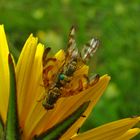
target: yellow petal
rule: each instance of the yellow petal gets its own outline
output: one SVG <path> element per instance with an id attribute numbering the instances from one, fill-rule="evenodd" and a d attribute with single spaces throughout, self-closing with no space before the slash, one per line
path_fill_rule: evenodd
<path id="1" fill-rule="evenodd" d="M 77 120 L 72 126 L 72 127 L 68 129 L 68 131 L 62 136 L 62 140 L 64 137 L 64 139 L 68 138 L 67 139 L 75 134 L 81 126 L 85 120 L 91 112 L 94 107 L 102 95 L 106 88 L 109 82 L 110 78 L 109 76 L 105 75 L 101 77 L 98 83 L 89 89 L 85 91 L 84 90 L 83 96 L 77 103 L 76 101 L 75 107 L 78 102 L 80 102 L 78 103 L 85 101 L 91 100 L 91 101 L 87 109 L 84 113 L 84 114 L 82 115 L 86 117 L 82 117 Z M 73 108 L 69 109 L 69 111 L 73 110 L 74 106 Z"/>
<path id="2" fill-rule="evenodd" d="M 23 139 L 30 139 L 31 137 L 32 130 L 36 127 L 38 127 L 38 123 L 42 118 L 43 116 L 48 115 L 48 112 L 44 109 L 42 105 L 42 101 L 37 101 L 41 99 L 43 94 L 44 94 L 44 89 L 42 81 L 42 70 L 43 72 L 42 63 L 42 59 L 43 49 L 40 48 L 40 46 L 39 44 L 37 50 L 36 55 L 39 57 L 35 57 L 35 60 L 34 65 L 32 69 L 32 75 L 31 75 L 33 80 L 31 81 L 32 85 L 29 90 L 29 94 L 32 94 L 27 96 L 29 97 L 26 97 L 28 101 L 28 103 L 26 103 L 31 105 L 31 108 L 29 112 L 25 111 L 28 115 L 25 119 L 24 130 Z M 64 51 L 60 50 L 54 57 L 58 59 L 58 63 L 63 61 L 64 59 Z M 61 64 L 60 63 L 58 67 L 60 67 Z"/>
<path id="3" fill-rule="evenodd" d="M 128 131 L 118 138 L 114 140 L 129 140 L 134 137 L 140 133 L 140 129 L 138 128 L 134 128 L 129 130 Z"/>
<path id="4" fill-rule="evenodd" d="M 30 80 L 28 90 L 25 98 L 26 98 L 24 107 L 27 109 L 23 109 L 22 113 L 25 114 L 25 113 L 28 114 L 28 118 L 29 117 L 29 113 L 31 113 L 33 109 L 34 103 L 38 103 L 38 99 L 40 99 L 37 97 L 41 95 L 41 94 L 39 95 L 39 93 L 43 93 L 44 89 L 42 81 L 42 57 L 41 57 L 43 53 L 44 49 L 44 46 L 42 44 L 38 44 L 37 49 L 34 60 L 32 67 L 30 78 Z M 29 107 L 30 104 L 30 109 Z"/>
<path id="5" fill-rule="evenodd" d="M 6 118 L 7 108 L 8 104 L 9 92 L 9 74 L 8 61 L 8 57 L 9 51 L 7 42 L 5 33 L 4 28 L 4 26 L 2 25 L 0 25 L 0 115 L 1 115 L 4 122 L 5 124 Z"/>
<path id="6" fill-rule="evenodd" d="M 82 140 L 80 139 L 89 140 L 95 139 L 98 140 L 103 140 L 103 139 L 107 140 L 111 140 L 116 139 L 123 135 L 125 133 L 137 123 L 140 121 L 140 117 L 135 117 L 137 118 L 128 118 L 113 122 L 103 125 L 94 129 L 88 131 L 81 134 L 79 134 L 71 139 L 74 140 Z"/>
<path id="7" fill-rule="evenodd" d="M 27 91 L 24 103 L 24 109 L 22 111 L 22 115 L 23 113 L 22 119 L 24 120 L 24 124 L 22 126 L 23 132 L 23 136 L 25 136 L 27 131 L 28 131 L 27 127 L 29 128 L 33 126 L 31 125 L 34 125 L 36 117 L 40 117 L 38 116 L 39 114 L 37 113 L 36 115 L 34 112 L 36 105 L 41 104 L 38 101 L 39 98 L 37 98 L 41 95 L 38 95 L 44 92 L 44 87 L 42 85 L 42 55 L 44 50 L 44 46 L 42 44 L 38 44 L 37 49 L 34 60 L 31 71 L 30 78 L 30 82 L 27 84 L 29 84 L 28 91 Z M 30 119 L 30 122 L 28 122 L 28 119 Z"/>
<path id="8" fill-rule="evenodd" d="M 43 131 L 44 131 L 55 125 L 55 124 L 59 122 L 65 118 L 77 109 L 82 103 L 86 101 L 93 100 L 94 103 L 93 104 L 95 105 L 97 101 L 102 94 L 106 87 L 109 81 L 110 77 L 109 77 L 106 75 L 102 77 L 97 84 L 90 88 L 85 91 L 84 91 L 77 95 L 65 98 L 60 98 L 55 106 L 55 108 L 53 110 L 47 111 L 47 113 L 43 116 L 39 118 L 38 117 L 38 121 L 36 121 L 36 126 L 32 131 L 32 135 L 39 134 Z M 75 126 L 73 132 L 71 129 L 70 135 L 73 135 L 76 131 Z M 92 106 L 92 107 L 90 106 L 86 114 L 89 114 L 93 105 Z M 78 120 L 78 125 L 79 123 L 81 124 L 83 122 L 79 122 Z M 95 98 L 95 102 L 94 100 Z"/>
<path id="9" fill-rule="evenodd" d="M 31 81 L 32 83 L 32 78 L 31 76 L 33 68 L 34 60 L 36 52 L 37 44 L 37 38 L 34 38 L 31 34 L 30 36 L 27 40 L 24 46 L 18 61 L 16 68 L 16 74 L 17 86 L 17 90 L 18 106 L 18 110 L 20 121 L 20 125 L 23 126 L 24 122 L 25 114 L 23 114 L 24 110 L 28 109 L 23 106 L 25 106 L 26 98 L 30 93 L 29 92 L 29 88 L 32 87 L 33 87 Z M 30 104 L 28 104 L 28 107 L 30 107 Z"/>

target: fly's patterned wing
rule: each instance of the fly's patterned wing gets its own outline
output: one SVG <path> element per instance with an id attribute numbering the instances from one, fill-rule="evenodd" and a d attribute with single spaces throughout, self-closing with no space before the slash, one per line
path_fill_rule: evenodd
<path id="1" fill-rule="evenodd" d="M 69 56 L 67 57 L 72 57 L 73 52 L 76 50 L 77 51 L 75 39 L 75 28 L 76 27 L 72 26 L 69 34 L 68 42 L 68 46 L 66 52 L 66 54 Z"/>
<path id="2" fill-rule="evenodd" d="M 98 40 L 94 38 L 93 38 L 89 41 L 90 42 L 86 44 L 83 48 L 81 52 L 81 56 L 83 61 L 87 62 L 90 58 L 92 55 L 93 57 L 93 55 L 96 51 L 99 46 L 99 40 Z"/>

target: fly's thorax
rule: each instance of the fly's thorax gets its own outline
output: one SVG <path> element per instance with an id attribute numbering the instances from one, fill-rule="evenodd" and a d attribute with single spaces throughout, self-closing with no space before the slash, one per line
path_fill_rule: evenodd
<path id="1" fill-rule="evenodd" d="M 60 88 L 63 87 L 71 81 L 73 75 L 77 68 L 77 64 L 76 60 L 72 60 L 74 61 L 70 61 L 67 65 L 64 66 L 62 71 L 58 76 L 56 84 L 56 87 Z"/>
<path id="2" fill-rule="evenodd" d="M 47 102 L 45 101 L 47 100 L 43 100 L 42 105 L 46 110 L 50 110 L 54 108 L 54 104 L 50 104 Z"/>
<path id="3" fill-rule="evenodd" d="M 54 106 L 54 105 L 60 96 L 61 95 L 60 90 L 59 88 L 55 87 L 49 90 L 48 91 L 47 95 L 43 102 L 42 103 L 42 104 L 46 110 L 47 108 L 48 110 L 53 108 Z"/>
<path id="4" fill-rule="evenodd" d="M 70 62 L 69 62 L 65 68 L 64 72 L 66 76 L 72 76 L 73 74 L 76 70 L 77 66 L 77 62 L 78 61 L 74 60 Z"/>
<path id="5" fill-rule="evenodd" d="M 60 89 L 58 87 L 54 87 L 54 88 L 48 91 L 48 103 L 50 104 L 54 104 L 57 100 L 61 94 L 60 91 Z"/>

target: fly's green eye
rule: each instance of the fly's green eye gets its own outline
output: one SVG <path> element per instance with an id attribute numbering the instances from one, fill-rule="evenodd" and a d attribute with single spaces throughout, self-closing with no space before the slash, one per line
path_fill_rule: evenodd
<path id="1" fill-rule="evenodd" d="M 60 74 L 59 77 L 60 80 L 64 80 L 65 79 L 65 75 L 64 74 Z"/>

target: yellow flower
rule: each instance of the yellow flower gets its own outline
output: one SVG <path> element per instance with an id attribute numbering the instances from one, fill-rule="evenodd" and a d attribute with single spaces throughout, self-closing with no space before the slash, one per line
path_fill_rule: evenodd
<path id="1" fill-rule="evenodd" d="M 17 136 L 24 140 L 37 139 L 61 139 L 66 140 L 70 139 L 75 140 L 93 140 L 91 139 L 100 140 L 104 139 L 109 140 L 120 140 L 129 139 L 133 137 L 140 132 L 139 128 L 133 128 L 138 121 L 139 123 L 140 117 L 128 118 L 107 124 L 93 129 L 86 132 L 77 134 L 78 130 L 81 126 L 93 108 L 96 104 L 106 88 L 110 79 L 111 78 L 107 75 L 102 76 L 96 84 L 92 84 L 87 88 L 82 85 L 84 89 L 77 94 L 73 96 L 64 97 L 60 97 L 52 109 L 46 110 L 42 105 L 42 101 L 39 101 L 48 87 L 46 85 L 44 89 L 43 82 L 42 73 L 43 71 L 42 58 L 44 51 L 44 45 L 38 43 L 38 39 L 31 34 L 25 43 L 25 44 L 16 65 L 14 61 L 9 52 L 6 38 L 3 25 L 0 25 L 0 129 L 0 138 L 5 137 L 9 140 L 18 139 Z M 57 72 L 57 67 L 61 67 L 64 59 L 65 59 L 65 53 L 62 49 L 53 57 L 57 60 L 59 60 L 58 63 L 50 62 L 54 64 L 53 71 L 49 74 L 52 75 Z M 85 65 L 77 71 L 75 73 L 76 76 L 87 75 L 88 71 L 88 66 Z M 77 83 L 74 81 L 74 87 Z M 18 133 L 17 135 L 14 133 Z"/>

